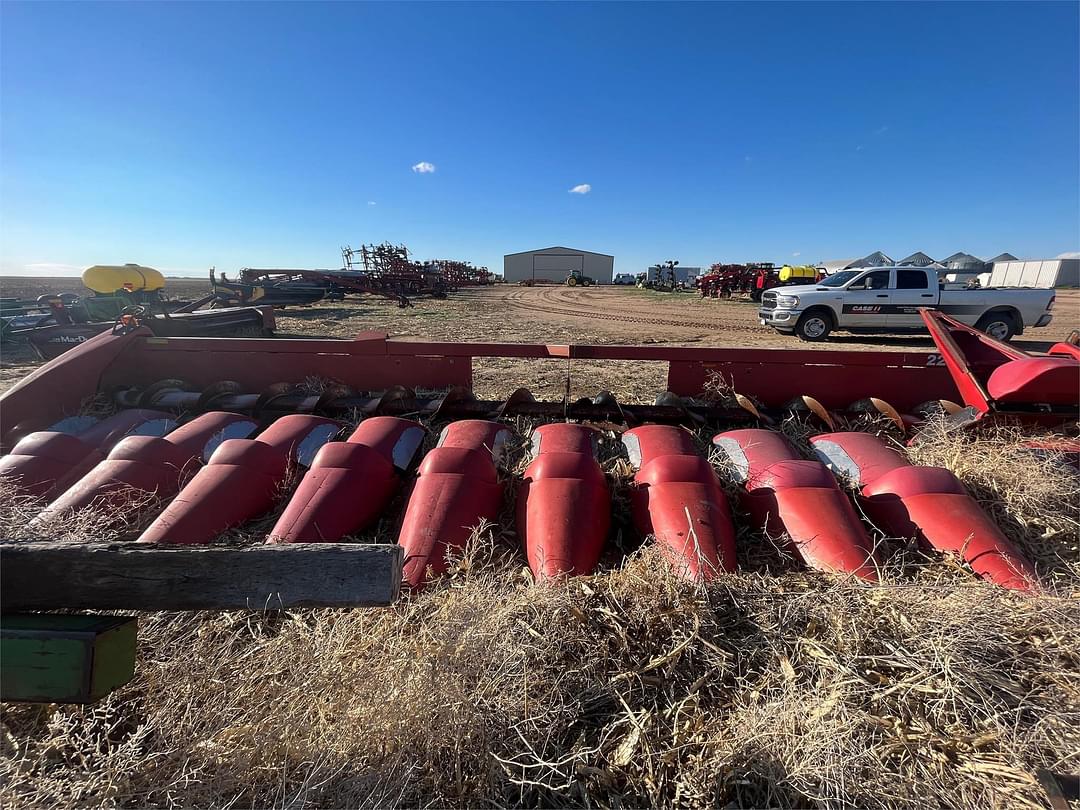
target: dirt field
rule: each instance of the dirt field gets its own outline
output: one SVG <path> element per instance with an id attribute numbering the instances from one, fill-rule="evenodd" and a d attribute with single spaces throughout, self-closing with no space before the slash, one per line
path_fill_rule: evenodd
<path id="1" fill-rule="evenodd" d="M 487 288 L 466 288 L 446 300 L 418 299 L 410 309 L 400 309 L 390 301 L 372 297 L 279 310 L 277 334 L 282 337 L 330 337 L 348 339 L 363 331 L 379 330 L 401 339 L 451 341 L 689 345 L 696 346 L 738 346 L 787 349 L 806 348 L 807 344 L 757 324 L 757 306 L 749 301 L 702 300 L 694 293 L 669 294 L 612 286 L 584 290 L 561 287 L 524 288 L 512 284 Z M 485 360 L 476 362 L 476 392 L 482 397 L 502 398 L 518 387 L 527 386 L 537 395 L 562 397 L 565 385 L 566 365 L 560 361 Z M 664 387 L 662 364 L 593 364 L 577 360 L 573 366 L 573 395 L 590 395 L 605 388 L 624 398 L 651 398 Z M 1054 323 L 1049 328 L 1028 330 L 1014 345 L 1028 351 L 1042 351 L 1080 324 L 1080 290 L 1059 291 Z M 927 336 L 855 336 L 839 334 L 815 349 L 931 350 L 934 343 Z M 0 278 L 0 295 L 30 298 L 48 292 L 86 292 L 77 278 L 38 279 Z M 10 386 L 40 362 L 28 352 L 9 348 L 0 360 L 0 390 Z M 208 283 L 201 279 L 168 279 L 166 290 L 175 297 L 195 298 L 208 292 Z"/>

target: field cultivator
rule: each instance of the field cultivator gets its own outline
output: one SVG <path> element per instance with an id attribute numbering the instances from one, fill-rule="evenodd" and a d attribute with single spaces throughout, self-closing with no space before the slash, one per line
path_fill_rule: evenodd
<path id="1" fill-rule="evenodd" d="M 487 286 L 494 283 L 494 275 L 485 267 L 475 267 L 470 262 L 447 259 L 433 259 L 425 263 L 425 267 L 440 274 L 448 286 L 452 290 L 468 286 Z"/>
<path id="2" fill-rule="evenodd" d="M 324 300 L 341 300 L 350 295 L 375 295 L 393 300 L 401 307 L 410 307 L 410 298 L 425 295 L 444 299 L 447 293 L 464 286 L 492 284 L 492 274 L 485 268 L 477 268 L 466 262 L 444 259 L 421 263 L 410 260 L 405 246 L 383 245 L 363 245 L 358 251 L 347 246 L 342 249 L 344 267 L 340 269 L 282 269 L 244 268 L 233 281 L 223 273 L 218 277 L 212 269 L 210 276 L 213 293 L 208 299 L 218 304 L 243 304 L 256 303 L 280 307 L 312 304 Z"/>
<path id="3" fill-rule="evenodd" d="M 766 290 L 781 286 L 813 283 L 820 280 L 820 275 L 816 268 L 809 266 L 795 266 L 785 265 L 779 268 L 770 263 L 729 264 L 718 263 L 711 266 L 709 272 L 699 277 L 695 282 L 702 297 L 728 298 L 736 294 L 747 294 L 753 302 L 759 301 Z"/>
<path id="4" fill-rule="evenodd" d="M 401 580 L 416 588 L 445 569 L 447 552 L 461 549 L 476 526 L 493 523 L 516 496 L 516 533 L 536 578 L 591 573 L 606 550 L 614 495 L 626 493 L 638 533 L 653 536 L 681 575 L 702 581 L 735 567 L 735 525 L 721 482 L 726 479 L 757 531 L 788 538 L 794 555 L 809 567 L 874 582 L 879 576 L 878 552 L 852 498 L 883 532 L 963 557 L 975 573 L 1007 588 L 1034 589 L 1036 573 L 948 471 L 912 465 L 865 429 L 886 430 L 897 439 L 915 434 L 927 410 L 946 415 L 955 430 L 1003 417 L 1043 424 L 1075 423 L 1080 407 L 1080 359 L 1075 346 L 1065 345 L 1044 356 L 1025 355 L 932 311 L 924 316 L 941 353 L 845 352 L 622 346 L 431 343 L 397 342 L 372 332 L 353 340 L 159 339 L 147 327 L 100 335 L 31 374 L 0 398 L 0 475 L 42 504 L 29 533 L 91 508 L 111 507 L 120 517 L 132 496 L 156 502 L 142 523 L 141 548 L 199 548 L 234 528 L 258 520 L 271 545 L 332 545 L 388 523 L 397 524 L 397 564 L 379 569 L 396 580 L 379 593 L 392 599 Z M 580 400 L 537 401 L 524 388 L 501 400 L 480 400 L 472 394 L 472 364 L 485 358 L 557 359 L 566 363 L 568 387 L 576 360 L 626 360 L 667 364 L 667 389 L 653 402 L 621 402 L 607 392 Z M 272 582 L 280 604 L 321 604 L 318 584 L 297 585 L 285 574 Z M 616 480 L 600 465 L 600 445 L 617 450 L 631 475 Z M 809 428 L 810 444 L 795 446 L 776 429 L 793 417 Z M 517 442 L 519 466 L 505 464 L 508 447 L 531 433 L 531 452 Z M 78 416 L 89 398 L 97 402 L 98 419 Z M 711 456 L 687 428 L 713 439 Z M 53 607 L 86 607 L 66 604 L 62 589 Z"/>
<path id="5" fill-rule="evenodd" d="M 377 289 L 400 296 L 430 296 L 434 298 L 445 298 L 451 287 L 440 268 L 411 260 L 406 246 L 384 243 L 376 245 L 362 245 L 358 251 L 348 246 L 341 248 L 346 270 L 363 273 Z"/>

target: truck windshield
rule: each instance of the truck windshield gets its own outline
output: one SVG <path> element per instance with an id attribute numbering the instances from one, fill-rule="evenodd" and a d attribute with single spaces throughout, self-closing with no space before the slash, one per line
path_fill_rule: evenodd
<path id="1" fill-rule="evenodd" d="M 863 272 L 862 270 L 846 270 L 830 275 L 819 283 L 820 286 L 833 287 L 840 287 L 852 280 Z"/>

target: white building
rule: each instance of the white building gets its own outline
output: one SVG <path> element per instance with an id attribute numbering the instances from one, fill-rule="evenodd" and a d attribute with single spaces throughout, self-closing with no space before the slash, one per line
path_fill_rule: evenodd
<path id="1" fill-rule="evenodd" d="M 611 284 L 614 272 L 614 257 L 611 255 L 559 246 L 505 255 L 503 273 L 506 283 L 515 283 L 526 280 L 551 282 L 561 284 L 572 271 L 577 270 L 590 277 L 598 284 Z"/>
<path id="2" fill-rule="evenodd" d="M 894 264 L 924 266 L 938 269 L 940 275 L 948 282 L 964 282 L 976 276 L 983 287 L 1023 287 L 1046 288 L 1080 286 L 1080 260 L 1073 254 L 1064 254 L 1053 259 L 1037 260 L 1020 260 L 1007 252 L 986 261 L 965 253 L 957 253 L 937 262 L 925 253 L 917 252 Z M 861 259 L 842 259 L 823 262 L 818 265 L 827 274 L 870 266 L 888 266 L 895 263 L 885 254 L 878 252 Z"/>
<path id="3" fill-rule="evenodd" d="M 991 271 L 980 275 L 979 279 L 982 286 L 1003 287 L 1032 287 L 1039 288 L 1076 287 L 1080 286 L 1080 259 L 1059 259 L 1037 260 L 997 261 L 993 263 Z"/>

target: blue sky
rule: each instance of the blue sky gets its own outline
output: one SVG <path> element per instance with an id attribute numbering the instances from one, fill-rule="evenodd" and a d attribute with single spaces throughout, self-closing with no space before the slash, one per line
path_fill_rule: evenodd
<path id="1" fill-rule="evenodd" d="M 1007 250 L 1023 257 L 1045 257 L 1080 249 L 1080 21 L 1077 3 L 823 4 L 349 4 L 7 3 L 0 8 L 0 272 L 59 274 L 97 263 L 140 262 L 174 273 L 202 274 L 208 266 L 338 267 L 342 243 L 404 241 L 419 257 L 457 257 L 500 269 L 503 253 L 560 244 L 616 254 L 616 270 L 631 271 L 670 257 L 689 265 L 738 260 L 813 261 L 884 250 L 897 258 L 919 248 L 938 258 L 960 249 L 986 257 Z"/>

